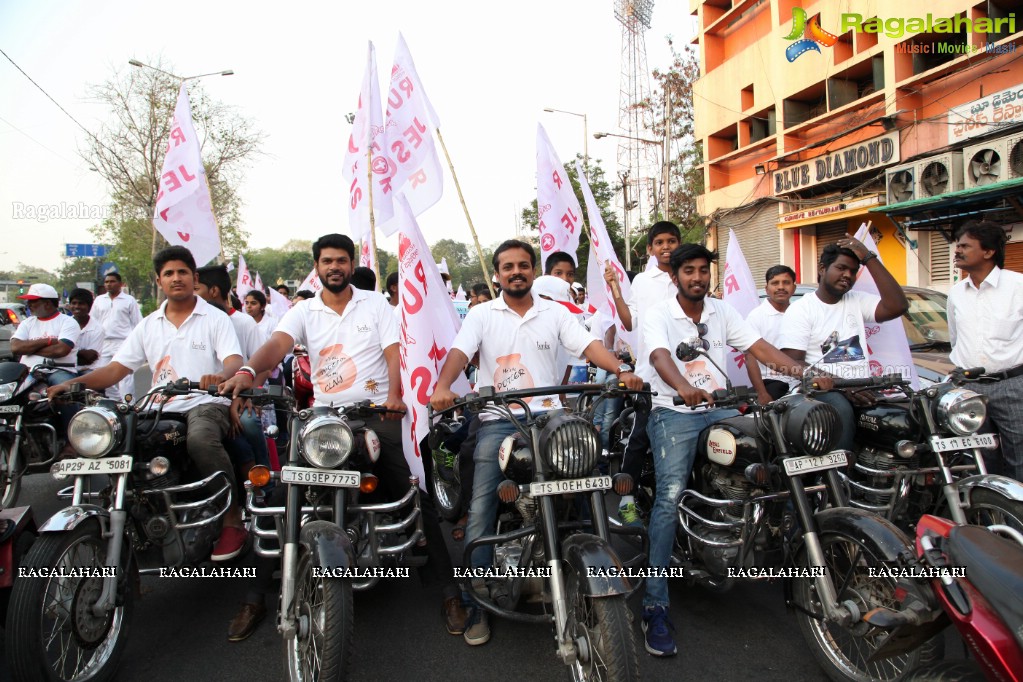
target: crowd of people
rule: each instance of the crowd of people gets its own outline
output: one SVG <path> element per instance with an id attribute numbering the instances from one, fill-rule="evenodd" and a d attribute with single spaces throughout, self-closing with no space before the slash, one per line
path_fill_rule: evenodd
<path id="1" fill-rule="evenodd" d="M 468 288 L 469 311 L 443 362 L 430 402 L 435 409 L 448 409 L 457 397 L 450 388 L 462 373 L 474 368 L 476 386 L 505 390 L 561 385 L 571 380 L 571 368 L 590 363 L 635 391 L 648 382 L 657 394 L 649 408 L 639 410 L 621 469 L 637 478 L 646 450 L 653 451 L 657 494 L 649 520 L 649 566 L 667 569 L 678 522 L 675 506 L 691 472 L 700 430 L 737 412 L 715 407 L 712 394 L 726 379 L 710 362 L 678 360 L 674 350 L 681 340 L 695 339 L 720 367 L 733 347 L 748 354 L 749 379 L 763 402 L 786 394 L 809 367 L 828 389 L 827 377 L 867 377 L 871 367 L 864 325 L 899 318 L 909 305 L 897 281 L 861 242 L 848 236 L 822 250 L 816 292 L 790 305 L 796 274 L 782 263 L 765 272 L 766 300 L 745 319 L 727 303 L 712 297 L 711 269 L 718 255 L 699 244 L 683 244 L 677 225 L 658 221 L 647 232 L 647 252 L 655 265 L 634 277 L 627 301 L 610 269 L 604 274 L 623 328 L 636 333 L 635 347 L 625 347 L 610 324 L 587 315 L 586 292 L 575 281 L 575 259 L 568 253 L 550 254 L 537 277 L 537 253 L 530 243 L 509 239 L 495 249 L 493 289 L 484 282 Z M 252 465 L 269 461 L 259 418 L 232 397 L 273 377 L 296 344 L 307 348 L 316 405 L 337 405 L 367 399 L 395 411 L 372 424 L 382 443 L 377 473 L 388 495 L 400 496 L 410 476 L 397 421 L 405 407 L 401 395 L 397 274 L 384 279 L 385 295 L 376 292 L 376 274 L 355 264 L 355 245 L 344 235 L 328 233 L 312 244 L 320 292 L 296 291 L 293 307 L 279 320 L 271 316 L 264 293 L 252 290 L 237 302 L 224 266 L 197 267 L 188 249 L 173 245 L 154 256 L 154 272 L 165 301 L 144 319 L 135 300 L 123 291 L 119 274 L 106 275 L 102 296 L 79 288 L 70 293 L 72 316 L 59 315 L 55 288 L 35 283 L 25 296 L 34 315 L 20 324 L 11 348 L 29 368 L 47 364 L 48 396 L 57 397 L 74 381 L 118 399 L 133 393 L 132 372 L 148 364 L 155 386 L 184 377 L 219 387 L 220 396 L 196 394 L 168 399 L 163 410 L 186 414 L 188 452 L 201 474 L 223 471 L 231 481 L 242 480 Z M 989 416 L 999 430 L 1007 473 L 1023 479 L 1023 377 L 1023 276 L 1003 268 L 1006 233 L 992 223 L 970 222 L 957 234 L 956 265 L 968 275 L 950 293 L 948 312 L 955 364 L 962 367 L 984 366 L 993 381 L 970 387 L 990 396 Z M 428 560 L 424 571 L 440 589 L 445 628 L 471 645 L 485 644 L 491 636 L 487 615 L 459 591 L 433 502 L 424 494 L 421 507 Z M 464 537 L 466 543 L 493 532 L 497 510 L 498 447 L 514 429 L 510 423 L 486 414 L 474 417 L 467 448 L 474 466 Z M 666 577 L 651 577 L 646 582 L 641 625 L 649 654 L 668 657 L 676 653 Z M 229 628 L 229 640 L 245 640 L 265 615 L 269 580 L 264 574 Z M 219 562 L 237 557 L 247 542 L 238 502 L 229 509 L 211 558 Z M 854 395 L 832 390 L 822 397 L 838 410 L 844 439 L 852 437 Z M 633 498 L 623 495 L 617 512 L 624 524 L 642 524 Z M 872 274 L 880 296 L 852 291 L 861 268 Z M 483 545 L 470 556 L 474 568 L 492 565 L 492 551 Z M 537 410 L 561 407 L 558 394 L 534 401 Z M 66 425 L 74 407 L 61 412 Z"/>

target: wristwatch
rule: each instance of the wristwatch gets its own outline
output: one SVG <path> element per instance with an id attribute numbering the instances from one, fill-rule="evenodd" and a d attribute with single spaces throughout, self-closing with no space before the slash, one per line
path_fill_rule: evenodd
<path id="1" fill-rule="evenodd" d="M 869 262 L 870 260 L 878 258 L 877 254 L 873 252 L 867 252 L 869 253 L 860 260 L 860 264 L 863 265 Z"/>
<path id="2" fill-rule="evenodd" d="M 633 367 L 627 363 L 623 363 L 618 367 L 617 374 L 620 375 L 627 372 L 633 372 Z"/>

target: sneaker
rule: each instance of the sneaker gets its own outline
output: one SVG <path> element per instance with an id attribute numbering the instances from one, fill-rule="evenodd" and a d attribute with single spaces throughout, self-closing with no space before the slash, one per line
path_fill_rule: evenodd
<path id="1" fill-rule="evenodd" d="M 490 631 L 487 612 L 481 607 L 475 606 L 471 608 L 471 614 L 467 623 L 463 636 L 467 644 L 471 646 L 477 646 L 482 645 L 488 642 L 490 638 Z"/>
<path id="2" fill-rule="evenodd" d="M 644 607 L 642 619 L 642 629 L 645 635 L 645 647 L 647 652 L 653 656 L 662 657 L 673 656 L 678 652 L 671 633 L 676 630 L 669 616 L 667 610 L 664 606 Z"/>
<path id="3" fill-rule="evenodd" d="M 451 482 L 454 480 L 458 457 L 457 453 L 452 452 L 442 443 L 433 453 L 435 469 L 439 476 L 446 482 Z"/>
<path id="4" fill-rule="evenodd" d="M 620 506 L 618 510 L 619 517 L 624 525 L 641 528 L 645 526 L 640 515 L 638 506 L 633 502 Z"/>
<path id="5" fill-rule="evenodd" d="M 226 526 L 222 529 L 221 534 L 214 547 L 211 556 L 211 561 L 225 561 L 233 558 L 239 555 L 245 545 L 249 533 L 245 529 L 230 526 Z"/>

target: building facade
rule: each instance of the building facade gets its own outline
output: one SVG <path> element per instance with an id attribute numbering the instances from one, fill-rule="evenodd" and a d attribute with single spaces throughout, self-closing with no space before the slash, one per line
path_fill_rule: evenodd
<path id="1" fill-rule="evenodd" d="M 708 219 L 708 242 L 725 253 L 730 229 L 735 231 L 758 284 L 767 268 L 780 262 L 792 266 L 801 282 L 817 282 L 817 259 L 823 248 L 868 221 L 881 258 L 900 283 L 946 290 L 959 278 L 951 262 L 954 229 L 967 220 L 982 217 L 1003 224 L 1010 235 L 1007 267 L 1023 270 L 1023 4 L 1017 0 L 862 0 L 689 0 L 696 19 L 701 76 L 694 86 L 695 136 L 702 145 L 705 193 L 699 197 L 699 211 Z"/>

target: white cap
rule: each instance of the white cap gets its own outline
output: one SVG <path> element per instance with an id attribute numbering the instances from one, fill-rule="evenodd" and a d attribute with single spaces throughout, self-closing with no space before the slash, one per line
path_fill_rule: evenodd
<path id="1" fill-rule="evenodd" d="M 37 283 L 31 285 L 27 293 L 23 295 L 18 296 L 19 299 L 27 300 L 50 299 L 59 299 L 59 295 L 54 287 L 50 285 L 42 283 Z"/>
<path id="2" fill-rule="evenodd" d="M 535 279 L 532 286 L 532 290 L 538 295 L 546 296 L 555 301 L 566 302 L 571 302 L 569 283 L 562 279 L 551 275 L 543 275 Z"/>

